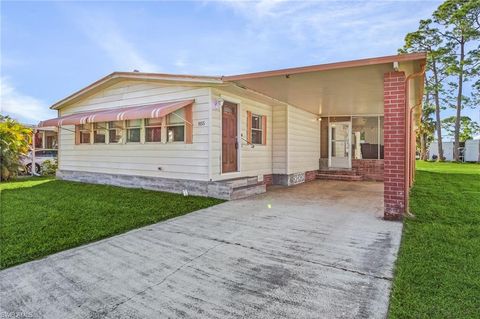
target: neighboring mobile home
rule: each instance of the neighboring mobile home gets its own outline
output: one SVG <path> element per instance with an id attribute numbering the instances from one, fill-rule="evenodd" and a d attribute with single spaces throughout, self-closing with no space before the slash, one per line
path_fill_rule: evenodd
<path id="1" fill-rule="evenodd" d="M 480 162 L 480 139 L 473 139 L 465 141 L 464 160 L 466 162 Z"/>
<path id="2" fill-rule="evenodd" d="M 464 142 L 460 142 L 460 161 L 467 162 L 480 162 L 480 140 L 471 139 Z M 443 156 L 445 161 L 453 161 L 454 159 L 453 155 L 454 147 L 454 142 L 448 141 L 449 142 L 442 141 Z M 438 157 L 438 142 L 434 140 L 431 144 L 429 148 L 429 160 L 436 160 Z"/>
<path id="3" fill-rule="evenodd" d="M 385 218 L 400 218 L 405 211 L 414 168 L 414 118 L 418 118 L 423 90 L 423 75 L 426 56 L 423 52 L 240 75 L 217 77 L 127 72 L 114 72 L 51 106 L 58 111 L 59 118 L 43 121 L 40 126 L 59 126 L 59 170 L 56 177 L 63 179 L 154 189 L 231 199 L 264 192 L 267 184 L 292 185 L 320 178 L 384 181 Z"/>

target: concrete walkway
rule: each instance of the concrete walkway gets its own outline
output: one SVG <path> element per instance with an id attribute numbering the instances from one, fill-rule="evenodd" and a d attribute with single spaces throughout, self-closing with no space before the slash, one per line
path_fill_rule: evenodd
<path id="1" fill-rule="evenodd" d="M 226 203 L 84 246 L 53 255 L 41 260 L 20 265 L 0 272 L 0 318 L 273 318 L 384 318 L 387 312 L 393 265 L 400 242 L 402 223 L 382 221 L 382 183 L 364 182 L 316 181 L 289 188 L 275 188 L 261 196 Z"/>

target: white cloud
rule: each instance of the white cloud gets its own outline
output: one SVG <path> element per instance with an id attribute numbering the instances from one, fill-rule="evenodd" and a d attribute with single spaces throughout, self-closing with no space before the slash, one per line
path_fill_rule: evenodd
<path id="1" fill-rule="evenodd" d="M 15 89 L 15 88 L 5 76 L 0 79 L 0 110 L 3 115 L 8 115 L 15 119 L 27 124 L 36 124 L 40 121 L 50 118 L 56 117 L 56 112 L 49 109 L 48 105 L 39 99 L 24 94 Z"/>
<path id="2" fill-rule="evenodd" d="M 311 64 L 385 55 L 396 53 L 398 48 L 402 46 L 405 34 L 418 28 L 418 21 L 428 17 L 439 4 L 439 1 L 421 1 L 405 3 L 401 1 L 297 1 L 263 0 L 252 2 L 221 1 L 220 5 L 225 8 L 230 9 L 245 20 L 244 37 L 240 47 L 248 47 L 252 55 L 271 56 L 272 65 L 290 66 Z M 255 65 L 249 65 L 247 71 L 254 71 Z"/>
<path id="3" fill-rule="evenodd" d="M 82 12 L 80 9 L 75 17 L 78 24 L 87 37 L 99 47 L 112 61 L 115 67 L 122 71 L 132 71 L 136 69 L 142 72 L 158 72 L 160 68 L 146 59 L 139 51 L 133 42 L 128 40 L 121 32 L 121 27 L 110 17 L 103 13 Z"/>
<path id="4" fill-rule="evenodd" d="M 177 71 L 187 71 L 191 71 L 188 69 L 190 65 L 189 52 L 186 50 L 181 50 L 174 55 L 173 65 L 176 67 Z"/>

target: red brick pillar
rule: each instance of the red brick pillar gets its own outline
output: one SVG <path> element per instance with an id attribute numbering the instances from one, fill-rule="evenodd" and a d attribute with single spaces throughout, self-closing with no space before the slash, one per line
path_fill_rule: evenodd
<path id="1" fill-rule="evenodd" d="M 389 72 L 384 74 L 384 218 L 391 220 L 401 219 L 406 210 L 406 173 L 405 169 L 406 161 L 406 107 L 405 76 L 404 72 Z"/>

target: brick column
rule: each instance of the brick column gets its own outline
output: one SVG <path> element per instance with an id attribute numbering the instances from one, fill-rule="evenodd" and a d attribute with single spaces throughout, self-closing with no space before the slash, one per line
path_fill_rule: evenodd
<path id="1" fill-rule="evenodd" d="M 384 219 L 397 220 L 402 218 L 406 208 L 406 196 L 405 192 L 406 186 L 406 174 L 405 170 L 406 158 L 406 139 L 405 135 L 406 129 L 406 113 L 405 104 L 406 100 L 405 83 L 405 76 L 404 72 L 389 72 L 384 74 Z"/>

